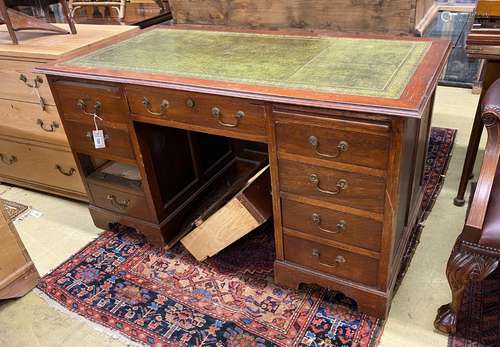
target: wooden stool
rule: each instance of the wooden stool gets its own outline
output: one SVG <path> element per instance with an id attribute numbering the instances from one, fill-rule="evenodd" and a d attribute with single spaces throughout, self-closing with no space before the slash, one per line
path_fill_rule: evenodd
<path id="1" fill-rule="evenodd" d="M 30 5 L 33 3 L 28 1 L 4 0 L 0 0 L 0 24 L 5 24 L 9 32 L 11 38 L 14 44 L 18 44 L 18 40 L 15 32 L 22 30 L 40 30 L 63 34 L 69 34 L 66 30 L 63 29 L 48 23 L 42 20 L 37 19 L 15 10 L 9 7 L 23 5 Z M 72 20 L 69 15 L 68 6 L 65 0 L 58 0 L 53 2 L 54 3 L 59 2 L 62 6 L 64 15 L 69 25 L 72 34 L 76 34 L 76 28 Z"/>
<path id="2" fill-rule="evenodd" d="M 69 0 L 69 8 L 71 12 L 71 16 L 73 17 L 76 10 L 84 6 L 108 6 L 114 9 L 118 12 L 118 17 L 121 23 L 125 16 L 125 0 L 105 1 L 96 1 L 98 0 L 92 1 L 93 0 L 87 1 L 77 1 Z"/>

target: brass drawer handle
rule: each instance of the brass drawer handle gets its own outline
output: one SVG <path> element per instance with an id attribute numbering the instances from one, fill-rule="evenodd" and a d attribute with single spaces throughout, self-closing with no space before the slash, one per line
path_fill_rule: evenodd
<path id="1" fill-rule="evenodd" d="M 336 225 L 336 230 L 330 230 L 322 227 L 321 224 L 322 220 L 320 215 L 316 213 L 313 213 L 311 217 L 313 222 L 313 223 L 317 225 L 319 229 L 327 233 L 333 234 L 337 234 L 347 230 L 347 222 L 343 220 L 340 220 Z"/>
<path id="2" fill-rule="evenodd" d="M 222 111 L 217 107 L 213 107 L 212 110 L 212 116 L 217 119 L 218 123 L 222 126 L 227 127 L 234 128 L 238 127 L 241 120 L 245 115 L 246 114 L 242 111 L 238 111 L 234 116 L 236 120 L 237 121 L 233 124 L 224 122 L 221 120 Z"/>
<path id="3" fill-rule="evenodd" d="M 0 154 L 0 159 L 4 164 L 8 165 L 12 165 L 18 161 L 17 157 L 13 155 L 8 156 L 1 153 Z"/>
<path id="4" fill-rule="evenodd" d="M 96 101 L 94 105 L 93 109 L 95 110 L 91 111 L 88 110 L 88 106 L 85 100 L 80 98 L 77 102 L 77 108 L 81 110 L 84 114 L 91 116 L 99 116 L 102 110 L 102 105 L 100 101 Z"/>
<path id="5" fill-rule="evenodd" d="M 159 112 L 155 112 L 152 110 L 152 106 L 151 103 L 148 98 L 144 97 L 142 102 L 147 112 L 152 115 L 157 116 L 163 116 L 166 111 L 169 107 L 170 106 L 168 101 L 164 99 L 161 101 Z"/>
<path id="6" fill-rule="evenodd" d="M 346 263 L 346 259 L 342 256 L 340 256 L 340 255 L 335 258 L 335 264 L 329 264 L 322 262 L 321 261 L 321 255 L 319 250 L 315 248 L 312 251 L 312 256 L 318 258 L 318 263 L 323 266 L 331 268 L 335 268 L 339 265 Z"/>
<path id="7" fill-rule="evenodd" d="M 41 129 L 47 132 L 55 132 L 56 129 L 60 127 L 60 125 L 56 122 L 54 121 L 47 126 L 43 121 L 42 119 L 38 118 L 37 120 L 37 124 L 39 125 Z"/>
<path id="8" fill-rule="evenodd" d="M 29 81 L 26 75 L 22 74 L 20 74 L 19 79 L 29 88 L 39 88 L 39 84 L 42 84 L 43 82 L 43 81 L 42 77 L 38 76 L 38 75 L 34 78 L 32 83 L 30 82 Z"/>
<path id="9" fill-rule="evenodd" d="M 193 109 L 196 105 L 195 101 L 191 98 L 188 98 L 186 101 L 186 106 L 189 108 Z"/>
<path id="10" fill-rule="evenodd" d="M 25 74 L 21 74 L 20 73 L 19 78 L 28 88 L 32 89 L 33 93 L 37 95 L 39 99 L 39 103 L 42 110 L 45 111 L 46 109 L 46 103 L 42 96 L 40 94 L 38 90 L 40 86 L 39 85 L 43 83 L 43 78 L 39 76 L 38 75 L 34 78 L 32 83 L 28 81 L 28 79 Z"/>
<path id="11" fill-rule="evenodd" d="M 348 142 L 344 141 L 340 141 L 336 148 L 337 150 L 335 154 L 329 154 L 323 153 L 319 151 L 319 141 L 317 137 L 315 136 L 309 136 L 308 141 L 319 156 L 329 158 L 335 158 L 339 157 L 342 153 L 342 152 L 346 152 L 349 148 L 349 146 Z"/>
<path id="12" fill-rule="evenodd" d="M 130 201 L 130 200 L 125 199 L 121 201 L 119 201 L 115 195 L 109 194 L 107 196 L 107 200 L 109 200 L 111 204 L 112 205 L 117 208 L 123 210 L 127 209 L 129 207 Z"/>
<path id="13" fill-rule="evenodd" d="M 347 180 L 343 179 L 339 179 L 336 184 L 336 189 L 333 191 L 322 189 L 320 186 L 320 180 L 317 174 L 310 174 L 309 179 L 310 183 L 313 184 L 316 189 L 320 192 L 330 195 L 338 195 L 340 192 L 348 187 L 348 183 Z"/>
<path id="14" fill-rule="evenodd" d="M 65 176 L 73 176 L 76 172 L 77 171 L 73 168 L 71 168 L 67 171 L 66 171 L 58 164 L 56 164 L 55 168 L 62 174 Z"/>

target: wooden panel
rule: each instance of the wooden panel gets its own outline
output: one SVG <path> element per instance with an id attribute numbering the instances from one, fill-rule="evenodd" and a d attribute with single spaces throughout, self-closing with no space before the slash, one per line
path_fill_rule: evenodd
<path id="1" fill-rule="evenodd" d="M 88 183 L 91 197 L 90 198 L 92 204 L 99 207 L 115 212 L 146 220 L 151 221 L 150 213 L 146 199 L 143 193 L 136 190 L 134 191 L 126 188 L 112 187 L 111 186 L 93 179 L 89 179 Z"/>
<path id="2" fill-rule="evenodd" d="M 320 200 L 326 201 L 359 209 L 368 210 L 380 213 L 384 212 L 385 186 L 385 181 L 383 178 L 364 175 L 351 172 L 329 169 L 318 166 L 292 162 L 287 160 L 279 160 L 280 189 L 286 192 Z M 322 192 L 318 189 L 334 192 L 338 191 L 337 185 L 341 179 L 347 181 L 347 187 L 334 194 Z M 319 179 L 317 186 L 310 181 L 311 175 L 315 175 Z"/>
<path id="3" fill-rule="evenodd" d="M 376 285 L 378 270 L 378 260 L 367 257 L 310 241 L 285 235 L 284 238 L 284 244 L 285 260 L 289 261 L 330 274 L 372 286 Z"/>
<path id="4" fill-rule="evenodd" d="M 0 299 L 4 299 L 18 297 L 25 294 L 37 284 L 39 276 L 22 242 L 19 237 L 15 228 L 7 219 L 2 203 L 0 201 L 0 243 L 2 246 L 2 252 L 0 252 Z"/>
<path id="5" fill-rule="evenodd" d="M 123 158 L 134 159 L 135 155 L 131 144 L 129 134 L 127 130 L 120 128 L 116 128 L 109 126 L 100 126 L 100 130 L 102 130 L 106 139 L 106 147 L 99 149 L 95 148 L 92 136 L 92 132 L 95 128 L 93 123 L 87 123 L 71 121 L 65 121 L 65 129 L 69 140 L 73 150 L 82 151 L 85 153 L 94 153 L 103 156 L 109 155 Z"/>
<path id="6" fill-rule="evenodd" d="M 0 139 L 0 152 L 3 156 L 4 160 L 0 160 L 0 180 L 6 178 L 11 180 L 30 183 L 31 182 L 40 184 L 50 191 L 52 188 L 65 190 L 73 194 L 85 195 L 85 191 L 71 152 L 66 147 L 49 146 L 39 143 L 23 141 Z"/>
<path id="7" fill-rule="evenodd" d="M 382 223 L 369 219 L 325 208 L 309 205 L 286 199 L 282 199 L 283 226 L 318 237 L 372 250 L 379 251 L 381 245 Z"/>
<path id="8" fill-rule="evenodd" d="M 479 16 L 486 16 L 484 17 L 493 16 L 500 17 L 500 1 L 498 0 L 479 0 L 477 4 L 476 11 L 476 15 Z"/>
<path id="9" fill-rule="evenodd" d="M 268 220 L 272 215 L 272 199 L 269 193 L 271 189 L 270 184 L 270 177 L 269 166 L 266 166 L 248 181 L 245 187 L 233 197 L 230 201 L 217 211 L 181 240 L 183 245 L 198 261 L 202 261 L 209 257 L 213 256 L 222 250 L 235 242 Z"/>
<path id="10" fill-rule="evenodd" d="M 263 103 L 255 103 L 243 99 L 223 97 L 205 94 L 189 93 L 162 89 L 127 86 L 126 92 L 131 114 L 169 120 L 205 128 L 210 132 L 210 128 L 224 130 L 236 135 L 241 133 L 258 136 L 266 136 L 265 119 L 265 109 Z M 220 110 L 219 118 L 214 117 L 213 113 L 214 107 Z M 168 105 L 162 113 L 161 103 L 167 101 Z M 235 116 L 240 112 L 244 112 L 243 118 L 239 119 Z M 149 106 L 144 104 L 145 96 L 149 102 Z M 160 114 L 155 116 L 152 112 Z"/>
<path id="11" fill-rule="evenodd" d="M 48 60 L 57 58 L 64 54 L 72 52 L 80 48 L 92 46 L 123 33 L 137 30 L 137 27 L 121 25 L 98 25 L 76 24 L 78 35 L 50 35 L 45 32 L 29 31 L 21 31 L 16 33 L 20 43 L 19 45 L 13 45 L 5 25 L 0 25 L 0 56 L 9 57 L 27 58 Z M 67 24 L 53 24 L 68 30 Z"/>
<path id="12" fill-rule="evenodd" d="M 339 31 L 384 32 L 401 33 L 412 33 L 412 19 L 415 13 L 415 9 L 412 5 L 412 0 L 363 1 L 341 0 L 279 0 L 275 1 L 261 0 L 241 0 L 236 2 L 229 0 L 170 0 L 171 7 L 176 23 L 207 24 L 275 28 L 300 28 L 329 29 Z"/>
<path id="13" fill-rule="evenodd" d="M 68 146 L 68 142 L 57 111 L 56 107 L 52 106 L 47 106 L 45 111 L 41 110 L 38 104 L 26 103 L 17 101 L 0 99 L 0 133 L 9 136 L 25 138 L 43 142 L 53 143 L 59 145 Z"/>
<path id="14" fill-rule="evenodd" d="M 379 169 L 385 169 L 387 166 L 388 154 L 388 138 L 385 136 L 380 136 L 366 133 L 341 130 L 338 123 L 339 128 L 333 129 L 310 125 L 278 121 L 276 125 L 276 129 L 278 141 L 278 151 L 282 153 L 288 153 L 336 162 L 348 163 L 366 166 Z M 346 127 L 348 122 L 343 121 L 342 126 Z M 335 124 L 334 120 L 331 124 Z"/>
<path id="15" fill-rule="evenodd" d="M 49 105 L 55 105 L 46 77 L 43 74 L 33 73 L 34 68 L 44 64 L 29 61 L 11 60 L 0 60 L 0 90 L 0 97 L 6 99 L 11 99 L 19 101 L 30 102 L 39 104 L 40 102 L 38 95 L 43 98 L 44 102 Z M 36 82 L 36 86 L 38 86 L 38 91 L 26 84 L 35 85 L 34 80 L 40 80 Z M 27 83 L 23 82 L 20 78 L 23 74 L 27 79 Z"/>
<path id="16" fill-rule="evenodd" d="M 94 83 L 95 84 L 72 81 L 61 80 L 54 83 L 53 87 L 58 99 L 60 115 L 66 119 L 82 121 L 93 121 L 92 113 L 97 113 L 102 120 L 97 119 L 97 123 L 126 123 L 128 114 L 126 103 L 122 98 L 120 88 L 114 85 Z"/>

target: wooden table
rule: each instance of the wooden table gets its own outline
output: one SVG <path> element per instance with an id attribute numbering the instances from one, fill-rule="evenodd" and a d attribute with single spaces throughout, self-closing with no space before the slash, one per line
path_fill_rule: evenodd
<path id="1" fill-rule="evenodd" d="M 481 105 L 486 92 L 493 82 L 500 77 L 500 21 L 497 16 L 496 21 L 492 21 L 491 24 L 497 23 L 498 26 L 489 28 L 486 21 L 483 25 L 474 25 L 468 36 L 466 49 L 469 57 L 479 59 L 484 59 L 484 64 L 482 74 L 482 90 L 475 116 L 463 168 L 457 195 L 454 200 L 455 206 L 462 206 L 466 203 L 464 198 L 468 183 L 471 178 L 480 142 L 483 129 L 483 123 L 481 117 L 482 112 Z M 494 3 L 498 6 L 498 2 L 492 1 Z M 499 11 L 498 7 L 494 7 Z"/>
<path id="2" fill-rule="evenodd" d="M 450 49 L 449 41 L 395 37 L 349 37 L 326 33 L 242 31 L 234 29 L 175 26 L 128 34 L 95 50 L 85 50 L 37 70 L 47 75 L 76 160 L 90 198 L 90 210 L 96 225 L 102 228 L 118 223 L 134 227 L 154 243 L 170 246 L 176 242 L 185 223 L 217 184 L 228 184 L 270 162 L 276 251 L 275 281 L 296 288 L 302 283 L 314 283 L 341 291 L 358 302 L 360 310 L 379 317 L 387 316 L 402 257 L 410 234 L 419 221 L 424 164 L 429 135 L 435 88 Z M 105 148 L 96 149 L 92 131 L 103 130 Z"/>

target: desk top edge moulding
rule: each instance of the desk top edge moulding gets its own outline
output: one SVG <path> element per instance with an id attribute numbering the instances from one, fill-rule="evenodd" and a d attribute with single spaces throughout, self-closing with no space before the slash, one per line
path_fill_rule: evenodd
<path id="1" fill-rule="evenodd" d="M 390 36 L 350 35 L 319 31 L 270 31 L 183 25 L 155 27 L 140 32 L 128 33 L 91 49 L 82 49 L 52 63 L 37 68 L 38 72 L 46 74 L 75 160 L 89 198 L 89 210 L 96 226 L 107 229 L 118 224 L 137 229 L 151 244 L 172 248 L 215 204 L 213 200 L 233 189 L 265 167 L 269 167 L 271 194 L 268 187 L 260 193 L 272 206 L 275 249 L 274 278 L 277 284 L 295 288 L 303 284 L 315 284 L 334 289 L 355 300 L 360 311 L 383 318 L 387 316 L 406 249 L 413 231 L 419 228 L 424 188 L 424 166 L 430 134 L 435 89 L 450 50 L 450 41 Z"/>
<path id="2" fill-rule="evenodd" d="M 364 108 L 366 112 L 373 107 L 385 107 L 394 115 L 418 117 L 425 106 L 444 65 L 436 66 L 435 61 L 443 62 L 449 53 L 450 45 L 446 40 L 394 36 L 342 34 L 323 31 L 316 32 L 251 30 L 221 27 L 192 25 L 176 25 L 172 27 L 152 28 L 122 35 L 111 43 L 99 45 L 91 50 L 82 49 L 51 64 L 38 68 L 39 72 L 51 75 L 82 76 L 104 81 L 122 81 L 133 80 L 137 83 L 166 86 L 181 90 L 195 90 L 210 93 L 210 88 L 231 96 L 253 97 L 271 101 L 331 108 Z M 175 48 L 182 45 L 183 52 L 176 55 Z M 362 72 L 356 76 L 352 75 L 353 71 Z"/>

